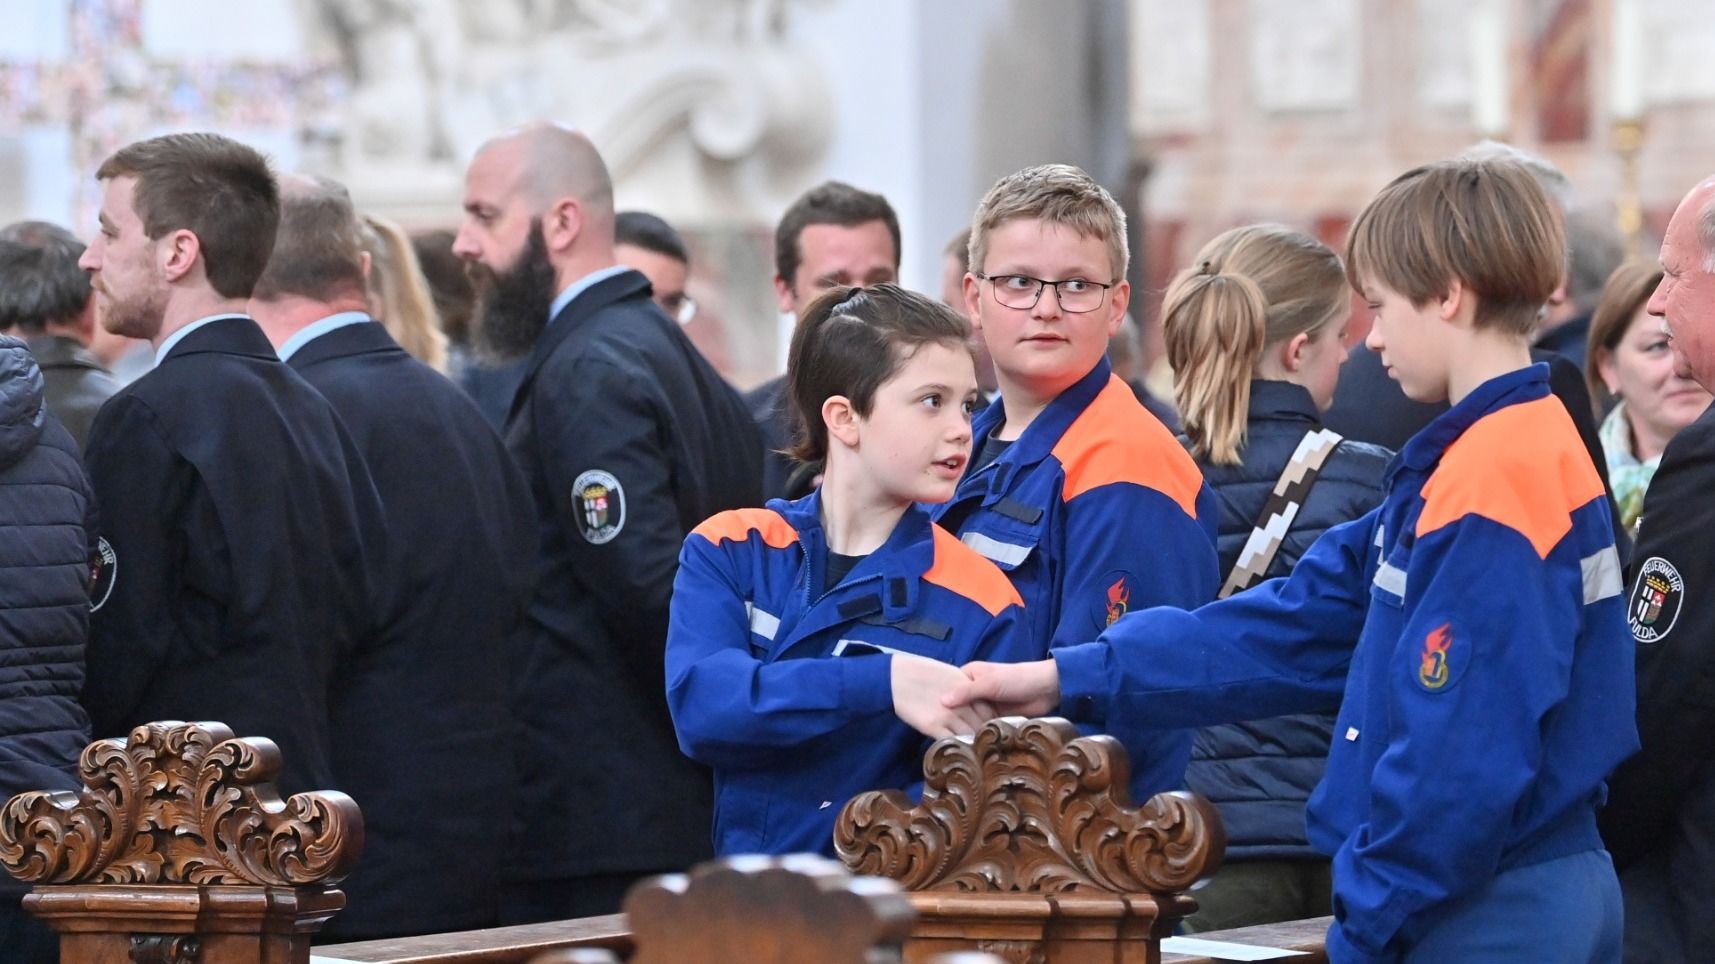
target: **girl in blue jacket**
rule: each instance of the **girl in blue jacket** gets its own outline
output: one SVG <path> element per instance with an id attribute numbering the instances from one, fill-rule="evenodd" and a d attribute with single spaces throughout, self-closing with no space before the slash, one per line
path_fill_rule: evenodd
<path id="1" fill-rule="evenodd" d="M 832 852 L 832 827 L 838 810 L 857 792 L 917 785 L 927 739 L 972 734 L 988 714 L 985 706 L 945 709 L 941 696 L 966 679 L 956 666 L 973 659 L 1006 661 L 1026 656 L 1019 595 L 996 566 L 933 524 L 919 504 L 950 499 L 971 453 L 971 414 L 978 394 L 966 321 L 938 302 L 888 284 L 868 289 L 838 288 L 819 299 L 800 321 L 789 351 L 788 388 L 800 429 L 793 457 L 823 466 L 821 488 L 801 500 L 721 513 L 701 524 L 684 542 L 672 603 L 666 657 L 668 700 L 682 749 L 713 769 L 716 783 L 714 842 L 718 853 Z"/>

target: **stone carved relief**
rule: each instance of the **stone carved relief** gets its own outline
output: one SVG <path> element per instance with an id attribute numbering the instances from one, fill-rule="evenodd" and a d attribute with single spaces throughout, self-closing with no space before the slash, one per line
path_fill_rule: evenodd
<path id="1" fill-rule="evenodd" d="M 989 721 L 973 740 L 947 739 L 936 743 L 925 756 L 923 801 L 915 807 L 897 790 L 869 792 L 849 801 L 835 827 L 836 852 L 855 873 L 892 878 L 910 891 L 1163 893 L 1181 891 L 1217 869 L 1225 846 L 1224 831 L 1214 807 L 1201 797 L 1183 793 L 1160 794 L 1133 810 L 1126 788 L 1130 770 L 1123 748 L 1109 736 L 1081 737 L 1066 720 L 1006 718 Z"/>
<path id="2" fill-rule="evenodd" d="M 498 132 L 529 120 L 548 118 L 570 123 L 592 135 L 618 182 L 666 145 L 688 144 L 708 162 L 753 162 L 772 172 L 806 166 L 821 155 L 831 135 L 833 107 L 818 65 L 790 47 L 785 30 L 791 9 L 811 0 L 300 0 L 322 46 L 336 52 L 352 85 L 344 140 L 339 149 L 347 176 L 360 181 L 375 172 L 440 185 L 448 175 L 459 175 L 473 149 Z"/>
<path id="3" fill-rule="evenodd" d="M 282 803 L 271 782 L 280 770 L 280 753 L 272 741 L 258 738 L 236 739 L 224 724 L 161 722 L 136 727 L 127 740 L 107 739 L 89 744 L 80 761 L 83 792 L 29 792 L 10 799 L 0 814 L 0 864 L 17 879 L 34 884 L 215 884 L 297 886 L 335 883 L 350 871 L 363 845 L 362 813 L 348 795 L 332 791 L 297 794 Z"/>

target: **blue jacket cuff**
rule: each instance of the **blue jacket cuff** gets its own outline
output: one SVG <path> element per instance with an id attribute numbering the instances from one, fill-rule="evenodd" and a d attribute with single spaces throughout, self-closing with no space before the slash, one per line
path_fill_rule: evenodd
<path id="1" fill-rule="evenodd" d="M 837 658 L 840 671 L 841 706 L 849 707 L 857 715 L 868 715 L 893 712 L 891 684 L 891 670 L 892 656 L 887 654 Z"/>
<path id="2" fill-rule="evenodd" d="M 1093 642 L 1057 648 L 1049 652 L 1056 662 L 1059 675 L 1061 696 L 1060 713 L 1073 721 L 1082 723 L 1105 724 L 1108 715 L 1110 686 L 1108 665 L 1110 650 L 1107 643 Z"/>

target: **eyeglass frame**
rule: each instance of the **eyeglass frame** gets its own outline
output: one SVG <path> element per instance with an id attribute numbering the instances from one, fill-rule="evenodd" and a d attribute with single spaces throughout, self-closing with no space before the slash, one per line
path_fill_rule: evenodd
<path id="1" fill-rule="evenodd" d="M 991 295 L 999 306 L 1013 310 L 1033 310 L 1039 303 L 1042 295 L 1050 286 L 1054 289 L 1056 304 L 1061 311 L 1072 314 L 1090 313 L 1098 310 L 1107 302 L 1107 293 L 1120 283 L 1119 279 L 1106 283 L 1078 278 L 1051 281 L 1013 272 L 991 275 L 973 269 L 971 274 L 978 279 L 991 282 Z M 1037 285 L 1035 296 L 1030 304 L 1025 306 L 1009 305 L 999 299 L 997 287 L 993 282 L 1002 278 L 1020 278 L 1033 282 Z M 1067 307 L 1061 294 L 1059 285 L 1074 282 L 1096 286 L 1102 290 L 1102 299 L 1088 309 L 1072 309 Z"/>

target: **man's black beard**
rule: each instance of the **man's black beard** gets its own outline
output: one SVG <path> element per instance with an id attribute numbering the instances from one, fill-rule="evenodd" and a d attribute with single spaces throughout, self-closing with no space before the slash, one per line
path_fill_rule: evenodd
<path id="1" fill-rule="evenodd" d="M 511 267 L 503 272 L 473 262 L 468 271 L 478 294 L 478 318 L 476 341 L 479 352 L 495 361 L 513 360 L 527 355 L 546 326 L 555 295 L 555 271 L 548 257 L 539 217 L 533 220 L 525 247 Z"/>

